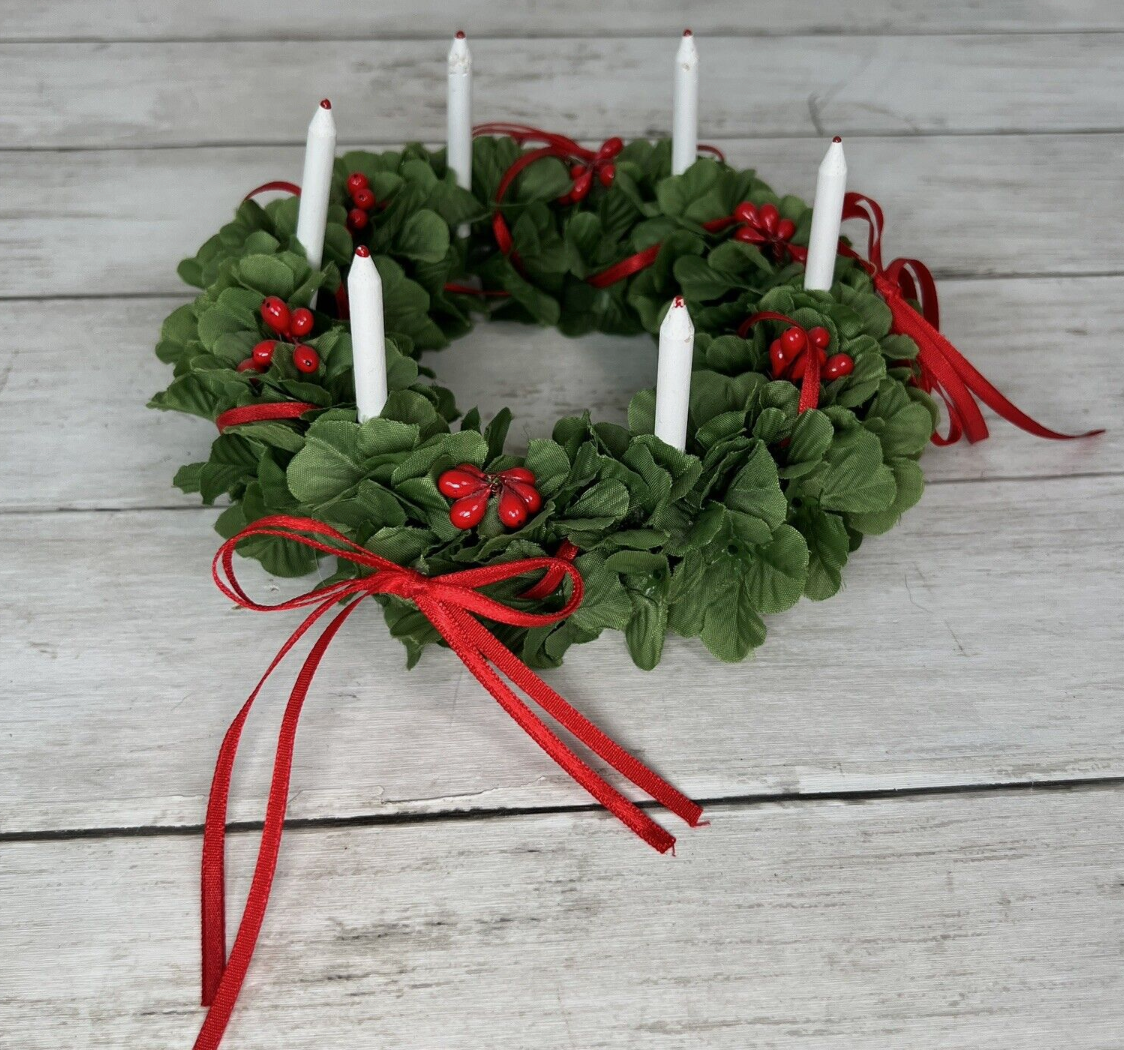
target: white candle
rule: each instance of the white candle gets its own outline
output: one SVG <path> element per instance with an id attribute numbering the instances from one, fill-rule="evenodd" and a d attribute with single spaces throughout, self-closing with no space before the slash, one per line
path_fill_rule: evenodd
<path id="1" fill-rule="evenodd" d="M 833 281 L 847 177 L 847 168 L 841 138 L 837 136 L 833 140 L 819 168 L 813 210 L 808 252 L 805 269 L 804 289 L 830 291 Z"/>
<path id="2" fill-rule="evenodd" d="M 472 60 L 464 32 L 458 30 L 448 55 L 447 134 L 447 165 L 455 174 L 457 185 L 470 191 L 472 183 L 472 126 L 471 107 L 472 85 Z"/>
<path id="3" fill-rule="evenodd" d="M 353 361 L 353 371 L 359 422 L 363 423 L 381 413 L 388 396 L 383 301 L 381 280 L 368 248 L 361 244 L 356 250 L 348 276 L 348 290 Z"/>
<path id="4" fill-rule="evenodd" d="M 309 263 L 313 270 L 319 270 L 321 266 L 332 175 L 335 157 L 336 129 L 329 99 L 323 99 L 309 124 L 307 137 L 296 236 L 304 249 Z"/>
<path id="5" fill-rule="evenodd" d="M 672 175 L 680 175 L 694 163 L 697 157 L 698 93 L 698 55 L 692 32 L 688 28 L 684 33 L 677 52 L 675 63 L 672 151 Z"/>
<path id="6" fill-rule="evenodd" d="M 666 314 L 660 329 L 657 375 L 655 421 L 655 436 L 681 451 L 685 451 L 694 340 L 694 327 L 683 298 L 677 295 Z"/>

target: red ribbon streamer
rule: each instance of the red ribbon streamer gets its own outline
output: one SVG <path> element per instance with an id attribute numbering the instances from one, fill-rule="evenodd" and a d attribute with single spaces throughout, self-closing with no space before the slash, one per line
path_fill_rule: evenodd
<path id="1" fill-rule="evenodd" d="M 559 766 L 634 832 L 661 853 L 673 848 L 674 838 L 567 747 L 511 688 L 512 683 L 582 744 L 651 797 L 693 827 L 700 824 L 702 809 L 631 755 L 579 713 L 504 646 L 478 619 L 530 628 L 558 623 L 576 610 L 582 600 L 583 580 L 570 560 L 549 557 L 533 558 L 429 577 L 375 555 L 328 526 L 309 518 L 278 516 L 260 519 L 220 546 L 212 564 L 215 583 L 226 597 L 248 610 L 267 611 L 313 608 L 278 652 L 229 727 L 219 753 L 209 799 L 204 834 L 201 876 L 202 934 L 202 1001 L 209 1009 L 194 1046 L 196 1050 L 215 1050 L 219 1045 L 246 975 L 265 915 L 282 838 L 296 734 L 301 710 L 322 658 L 339 629 L 365 599 L 378 594 L 394 595 L 414 603 L 488 692 Z M 229 958 L 225 955 L 224 836 L 231 777 L 241 732 L 251 707 L 272 672 L 303 636 L 340 603 L 344 602 L 312 646 L 295 681 L 282 720 L 259 852 L 246 905 Z M 361 579 L 341 581 L 274 605 L 261 605 L 249 597 L 235 576 L 233 561 L 236 546 L 243 540 L 261 536 L 287 539 L 350 561 L 371 571 Z M 542 569 L 571 578 L 572 596 L 558 612 L 532 613 L 516 610 L 480 592 L 481 588 Z"/>
<path id="2" fill-rule="evenodd" d="M 798 413 L 803 413 L 818 406 L 820 387 L 820 366 L 819 355 L 815 348 L 809 344 L 805 353 L 805 361 L 798 405 Z M 803 330 L 803 327 L 786 315 L 775 311 L 763 311 L 754 314 L 744 320 L 736 332 L 742 338 L 746 338 L 751 327 L 759 321 L 768 320 L 783 322 Z"/>
<path id="3" fill-rule="evenodd" d="M 929 268 L 917 259 L 899 258 L 883 267 L 881 245 L 884 226 L 883 212 L 878 203 L 865 195 L 850 192 L 845 195 L 842 219 L 861 219 L 869 225 L 867 258 L 863 259 L 855 250 L 841 242 L 838 252 L 859 262 L 873 277 L 875 288 L 891 310 L 893 331 L 911 337 L 919 347 L 920 387 L 929 392 L 936 392 L 945 404 L 949 420 L 948 435 L 933 432 L 932 441 L 941 446 L 953 444 L 964 435 L 971 444 L 986 439 L 989 431 L 977 398 L 1014 426 L 1042 438 L 1064 440 L 1094 436 L 1104 432 L 1102 428 L 1079 434 L 1060 433 L 1043 426 L 1012 403 L 989 381 L 938 331 L 939 317 L 935 282 Z M 906 300 L 913 299 L 919 302 L 920 313 Z"/>

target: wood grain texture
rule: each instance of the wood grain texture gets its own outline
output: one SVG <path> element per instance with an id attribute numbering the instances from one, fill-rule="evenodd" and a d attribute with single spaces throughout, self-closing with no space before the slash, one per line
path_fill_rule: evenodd
<path id="1" fill-rule="evenodd" d="M 1110 0 L 954 0 L 934 4 L 926 0 L 839 0 L 827 6 L 815 0 L 791 0 L 781 11 L 769 0 L 709 0 L 686 11 L 680 0 L 573 0 L 566 4 L 545 4 L 538 0 L 485 4 L 475 0 L 414 0 L 406 20 L 394 5 L 358 5 L 350 0 L 318 0 L 315 19 L 309 19 L 309 5 L 291 0 L 195 0 L 191 3 L 151 3 L 146 0 L 27 0 L 4 11 L 0 40 L 60 41 L 187 40 L 387 39 L 432 37 L 443 41 L 458 27 L 466 29 L 471 37 L 616 36 L 675 34 L 689 21 L 696 34 L 717 36 L 880 33 L 901 34 L 945 32 L 1123 30 L 1121 6 Z"/>
<path id="2" fill-rule="evenodd" d="M 0 137 L 7 148 L 82 148 L 303 142 L 309 113 L 324 94 L 334 101 L 342 144 L 444 139 L 444 41 L 0 44 Z M 770 40 L 759 61 L 747 65 L 745 40 L 721 36 L 702 43 L 700 137 L 857 134 L 1008 133 L 1016 131 L 1117 131 L 1124 127 L 1118 102 L 1124 90 L 1121 33 L 915 36 L 787 37 Z M 674 38 L 654 37 L 614 39 L 479 40 L 474 43 L 474 105 L 477 116 L 515 120 L 587 136 L 662 134 L 669 127 Z"/>
<path id="3" fill-rule="evenodd" d="M 921 257 L 940 275 L 1124 273 L 1124 246 L 1106 217 L 1117 214 L 1124 135 L 1048 135 L 1028 138 L 1015 136 L 866 138 L 848 144 L 851 186 L 881 201 L 888 217 L 887 250 Z M 301 150 L 289 146 L 210 150 L 101 151 L 77 154 L 0 153 L 0 182 L 5 190 L 0 216 L 0 289 L 1 298 L 109 295 L 184 291 L 174 266 L 229 219 L 243 193 L 269 179 L 300 178 Z M 775 188 L 811 199 L 824 145 L 816 139 L 751 141 L 722 142 L 732 163 L 758 170 Z"/>
<path id="4" fill-rule="evenodd" d="M 887 251 L 921 257 L 941 276 L 1124 273 L 1124 245 L 1109 217 L 1119 212 L 1119 167 L 1124 135 L 866 138 L 848 143 L 851 186 L 880 200 L 888 215 Z M 302 150 L 288 146 L 221 149 L 96 151 L 74 155 L 45 152 L 0 152 L 0 184 L 5 188 L 0 210 L 0 298 L 185 292 L 174 266 L 229 220 L 243 192 L 272 178 L 300 178 Z M 823 147 L 819 140 L 723 140 L 732 164 L 755 168 L 780 192 L 791 192 L 810 200 Z"/>
<path id="5" fill-rule="evenodd" d="M 573 1050 L 743 1050 L 747 1047 L 886 1050 L 1106 1050 L 1119 1045 L 1124 995 L 1124 857 L 1119 830 L 1120 790 L 890 800 L 715 809 L 711 826 L 683 836 L 677 859 L 657 857 L 600 813 L 288 833 L 264 934 L 227 1040 L 232 1049 L 381 1046 L 405 1050 Z M 175 837 L 4 846 L 0 1022 L 8 1041 L 22 1049 L 186 1046 L 197 1030 L 197 838 Z M 232 837 L 233 900 L 244 895 L 257 835 Z"/>
<path id="6" fill-rule="evenodd" d="M 550 682 L 628 748 L 699 798 L 1124 775 L 1124 730 L 1119 715 L 1120 683 L 1124 678 L 1124 619 L 1114 613 L 1124 579 L 1124 478 L 937 485 L 892 534 L 870 538 L 848 568 L 846 590 L 826 603 L 803 602 L 788 614 L 770 618 L 770 637 L 753 662 L 723 667 L 694 642 L 672 641 L 658 670 L 646 675 L 632 667 L 618 634 L 572 651 Z M 198 824 L 220 735 L 255 679 L 297 621 L 291 616 L 264 617 L 233 608 L 216 593 L 209 575 L 216 542 L 203 511 L 10 515 L 0 541 L 0 659 L 10 703 L 0 741 L 0 830 Z M 429 654 L 412 672 L 374 607 L 357 615 L 334 643 L 302 725 L 293 785 L 292 815 L 312 817 L 582 804 L 588 800 L 510 721 L 446 650 Z M 259 818 L 281 698 L 297 667 L 278 677 L 250 721 L 232 819 Z M 249 563 L 246 576 L 270 601 L 296 591 L 293 580 L 272 586 Z"/>
<path id="7" fill-rule="evenodd" d="M 7 304 L 9 323 L 0 334 L 0 510 L 109 509 L 197 505 L 170 486 L 178 465 L 204 457 L 215 432 L 205 420 L 144 409 L 146 399 L 168 382 L 170 372 L 151 353 L 161 320 L 181 300 L 26 301 Z M 992 439 L 978 445 L 930 450 L 922 463 L 930 481 L 1120 472 L 1124 435 L 1115 421 L 1124 398 L 1124 379 L 1118 369 L 1103 370 L 1103 361 L 1124 338 L 1124 321 L 1116 307 L 1124 294 L 1124 277 L 942 282 L 944 328 L 968 356 L 1019 404 L 1046 423 L 1079 431 L 1109 425 L 1104 437 L 1071 443 L 1042 442 L 995 420 Z M 517 414 L 510 447 L 524 449 L 529 438 L 548 434 L 557 418 L 590 408 L 596 418 L 623 423 L 631 393 L 655 383 L 655 345 L 646 338 L 596 337 L 569 340 L 548 329 L 484 322 L 451 349 L 425 357 L 466 408 L 477 404 L 488 417 L 506 404 Z M 1063 372 L 1056 366 L 1060 347 L 1068 364 Z"/>

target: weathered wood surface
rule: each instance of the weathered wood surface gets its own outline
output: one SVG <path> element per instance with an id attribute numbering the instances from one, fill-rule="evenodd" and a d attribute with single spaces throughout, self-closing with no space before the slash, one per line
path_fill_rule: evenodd
<path id="1" fill-rule="evenodd" d="M 231 1048 L 384 1046 L 407 1050 L 555 1050 L 804 1048 L 862 1050 L 1103 1050 L 1119 1046 L 1124 996 L 1124 854 L 1120 849 L 1118 791 L 1078 791 L 714 808 L 711 826 L 682 836 L 677 859 L 656 856 L 601 813 L 289 832 L 262 941 L 227 1038 Z M 24 1049 L 188 1046 L 203 1016 L 197 1004 L 197 837 L 7 844 L 1 874 L 5 952 L 0 959 L 0 1020 L 6 1044 Z M 233 901 L 243 897 L 257 835 L 232 836 Z"/>
<path id="2" fill-rule="evenodd" d="M 1124 539 L 1119 526 L 1124 478 L 935 485 L 900 527 L 884 537 L 871 537 L 849 566 L 845 591 L 827 603 L 807 603 L 769 621 L 774 630 L 754 661 L 738 666 L 719 665 L 697 642 L 672 641 L 658 670 L 645 675 L 632 667 L 618 635 L 574 650 L 549 680 L 594 720 L 684 788 L 702 798 L 1060 779 L 1124 774 L 1124 730 L 1119 707 L 1124 668 L 1124 619 L 1115 612 L 1124 584 Z M 297 617 L 255 615 L 233 608 L 216 593 L 208 573 L 216 541 L 203 511 L 10 515 L 0 546 L 0 655 L 9 697 L 0 744 L 0 831 L 198 824 L 221 732 Z M 433 653 L 410 673 L 373 606 L 336 639 L 302 723 L 291 810 L 298 817 L 582 804 L 588 799 L 512 723 L 448 652 Z M 269 691 L 249 722 L 232 818 L 259 818 L 282 696 L 295 665 Z M 248 562 L 246 574 L 271 601 L 296 590 L 292 580 L 274 589 Z"/>
<path id="3" fill-rule="evenodd" d="M 791 0 L 782 10 L 769 0 L 711 0 L 686 10 L 680 0 L 622 0 L 544 4 L 536 0 L 486 4 L 464 0 L 414 0 L 407 13 L 393 5 L 357 4 L 350 0 L 319 0 L 312 19 L 307 6 L 273 0 L 194 0 L 190 3 L 152 3 L 147 0 L 27 0 L 4 11 L 0 41 L 50 41 L 193 40 L 382 39 L 431 37 L 445 41 L 457 26 L 466 29 L 471 37 L 609 36 L 614 37 L 678 33 L 688 20 L 696 34 L 747 37 L 746 48 L 757 50 L 755 38 L 798 34 L 917 33 L 951 32 L 1124 30 L 1121 7 L 1112 0 L 971 0 L 891 0 L 875 5 L 866 0 L 839 0 L 827 5 L 815 0 Z"/>
<path id="4" fill-rule="evenodd" d="M 785 190 L 809 196 L 825 133 L 847 134 L 852 183 L 887 206 L 890 252 L 921 256 L 940 274 L 945 328 L 971 359 L 1032 414 L 1061 428 L 1113 427 L 1094 443 L 1046 444 L 997 424 L 991 442 L 926 455 L 931 490 L 898 530 L 863 545 L 841 596 L 773 618 L 771 638 L 752 664 L 722 667 L 694 643 L 673 642 L 656 673 L 635 671 L 615 634 L 575 652 L 550 680 L 628 747 L 710 806 L 713 827 L 683 835 L 678 861 L 658 858 L 587 802 L 445 652 L 407 673 L 374 608 L 336 640 L 301 726 L 290 814 L 316 823 L 289 834 L 264 940 L 226 1046 L 525 1049 L 814 1047 L 818 1050 L 1116 1050 L 1124 1024 L 1122 837 L 1124 626 L 1119 341 L 1124 254 L 1118 233 L 1124 7 L 1109 0 L 843 0 L 833 3 L 714 0 L 689 12 L 703 55 L 702 134 Z M 383 5 L 286 1 L 27 0 L 0 17 L 0 298 L 6 299 L 0 352 L 0 680 L 0 1045 L 31 1049 L 186 1046 L 197 1029 L 197 836 L 214 753 L 229 717 L 294 620 L 232 610 L 210 584 L 211 516 L 167 485 L 175 466 L 206 451 L 208 425 L 143 409 L 167 372 L 150 354 L 159 319 L 184 295 L 173 266 L 225 220 L 242 191 L 270 177 L 298 178 L 306 118 L 317 97 L 332 94 L 347 145 L 443 138 L 443 52 L 457 22 L 473 36 L 479 117 L 519 119 L 589 138 L 662 134 L 670 120 L 670 60 L 685 14 L 672 2 Z M 464 404 L 521 409 L 516 441 L 579 406 L 619 419 L 630 390 L 651 382 L 652 353 L 642 339 L 563 342 L 554 334 L 495 325 L 435 362 Z M 284 677 L 248 727 L 231 816 L 259 820 Z M 232 900 L 243 897 L 257 834 L 232 837 Z M 800 797 L 903 790 L 919 793 L 848 804 Z"/>
<path id="5" fill-rule="evenodd" d="M 865 138 L 848 143 L 851 186 L 880 200 L 888 214 L 887 251 L 923 258 L 939 276 L 1124 273 L 1124 246 L 1110 217 L 1119 214 L 1119 159 L 1124 149 L 1124 135 L 1047 135 L 1031 137 L 1007 136 Z M 71 155 L 48 152 L 0 152 L 0 184 L 5 188 L 0 217 L 0 290 L 1 298 L 184 292 L 174 267 L 230 218 L 243 193 L 271 178 L 300 178 L 302 150 L 291 146 L 217 149 L 93 151 Z M 755 168 L 781 192 L 792 192 L 811 200 L 823 143 L 817 139 L 723 140 L 731 163 Z M 864 229 L 856 224 L 851 235 L 862 238 Z"/>
<path id="6" fill-rule="evenodd" d="M 181 299 L 26 301 L 6 305 L 8 323 L 0 334 L 0 510 L 30 510 L 193 506 L 197 502 L 173 489 L 170 481 L 179 464 L 203 458 L 215 432 L 204 420 L 144 409 L 145 399 L 168 382 L 169 370 L 151 354 L 161 320 Z M 944 328 L 971 359 L 1019 404 L 1046 423 L 1079 431 L 1114 424 L 1124 397 L 1124 375 L 1103 365 L 1124 339 L 1124 319 L 1116 308 L 1124 296 L 1124 277 L 942 282 Z M 622 422 L 630 395 L 655 381 L 655 347 L 646 337 L 565 339 L 552 330 L 498 323 L 484 324 L 449 350 L 427 357 L 465 408 L 476 404 L 489 415 L 507 404 L 517 415 L 511 437 L 513 448 L 548 432 L 557 418 L 589 407 L 596 418 Z M 922 465 L 931 481 L 1120 472 L 1124 437 L 1118 425 L 1098 439 L 1072 443 L 1039 442 L 996 419 L 993 439 L 979 445 L 929 450 Z M 1058 370 L 1059 349 L 1064 350 L 1065 370 Z"/>
<path id="7" fill-rule="evenodd" d="M 444 138 L 444 40 L 325 41 L 0 44 L 0 136 L 7 149 L 303 143 L 308 117 L 318 97 L 332 97 L 343 144 Z M 1124 33 L 1006 35 L 783 37 L 767 41 L 768 61 L 750 60 L 745 39 L 721 36 L 705 41 L 700 89 L 700 135 L 706 137 L 856 134 L 1009 133 L 1021 131 L 1118 131 L 1124 128 L 1119 102 L 1124 89 L 1124 63 L 1119 62 Z M 475 113 L 589 136 L 657 134 L 669 128 L 674 37 L 524 40 L 480 39 L 473 42 Z"/>

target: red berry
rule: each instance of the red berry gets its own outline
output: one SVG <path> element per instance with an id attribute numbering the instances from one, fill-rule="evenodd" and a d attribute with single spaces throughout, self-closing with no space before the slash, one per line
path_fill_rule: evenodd
<path id="1" fill-rule="evenodd" d="M 786 351 L 792 354 L 797 354 L 804 350 L 807 344 L 807 336 L 803 329 L 799 327 L 794 326 L 785 330 L 781 337 L 781 341 Z"/>
<path id="2" fill-rule="evenodd" d="M 358 190 L 369 188 L 369 179 L 364 173 L 357 171 L 350 174 L 346 181 L 347 192 L 353 196 Z"/>
<path id="3" fill-rule="evenodd" d="M 598 178 L 602 185 L 607 188 L 610 187 L 615 178 L 615 164 L 608 163 L 601 166 L 598 170 Z"/>
<path id="4" fill-rule="evenodd" d="M 812 344 L 819 349 L 824 350 L 830 345 L 831 336 L 829 331 L 825 328 L 821 326 L 817 326 L 808 331 L 808 337 Z"/>
<path id="5" fill-rule="evenodd" d="M 574 180 L 574 184 L 570 194 L 575 201 L 583 200 L 588 194 L 592 185 L 593 174 L 590 170 L 586 170 Z"/>
<path id="6" fill-rule="evenodd" d="M 832 380 L 850 375 L 854 368 L 853 360 L 847 355 L 840 353 L 828 358 L 824 370 L 824 375 L 827 380 Z"/>
<path id="7" fill-rule="evenodd" d="M 574 203 L 574 198 L 571 192 L 555 198 L 558 204 L 565 205 Z"/>
<path id="8" fill-rule="evenodd" d="M 786 219 L 782 219 L 778 225 L 776 235 L 780 240 L 789 241 L 796 232 L 796 225 L 792 220 Z"/>
<path id="9" fill-rule="evenodd" d="M 772 234 L 776 233 L 779 222 L 779 212 L 775 205 L 767 203 L 761 206 L 758 212 L 758 225 L 768 233 Z"/>
<path id="10" fill-rule="evenodd" d="M 275 296 L 270 296 L 263 301 L 261 308 L 261 315 L 266 324 L 275 331 L 283 334 L 287 333 L 290 320 L 290 312 L 286 304 L 279 298 Z"/>
<path id="11" fill-rule="evenodd" d="M 240 362 L 236 367 L 236 371 L 243 372 L 252 370 L 256 372 L 260 372 L 263 370 L 252 356 Z"/>
<path id="12" fill-rule="evenodd" d="M 289 331 L 292 336 L 303 336 L 311 332 L 314 325 L 314 318 L 312 312 L 306 308 L 299 308 L 292 312 Z"/>
<path id="13" fill-rule="evenodd" d="M 490 493 L 486 489 L 479 492 L 471 494 L 459 499 L 451 506 L 449 514 L 450 520 L 454 526 L 460 529 L 469 529 L 478 525 L 486 513 Z"/>
<path id="14" fill-rule="evenodd" d="M 368 211 L 373 207 L 376 201 L 374 193 L 367 187 L 361 187 L 352 193 L 352 199 L 357 208 Z"/>
<path id="15" fill-rule="evenodd" d="M 587 169 L 585 165 L 579 164 L 573 164 L 570 169 L 570 178 L 575 181 L 585 173 Z"/>
<path id="16" fill-rule="evenodd" d="M 615 136 L 606 140 L 600 148 L 597 155 L 598 159 L 603 160 L 614 158 L 621 153 L 624 147 L 623 140 L 619 137 Z"/>
<path id="17" fill-rule="evenodd" d="M 479 473 L 471 473 L 463 466 L 445 471 L 438 479 L 438 490 L 446 497 L 456 499 L 482 491 L 486 491 L 488 487 L 487 482 Z"/>
<path id="18" fill-rule="evenodd" d="M 295 347 L 293 354 L 293 362 L 298 371 L 307 374 L 315 372 L 320 366 L 320 358 L 314 349 L 302 344 Z"/>
<path id="19" fill-rule="evenodd" d="M 347 219 L 347 226 L 352 232 L 356 232 L 365 228 L 369 222 L 368 213 L 358 208 L 353 208 L 348 212 Z"/>
<path id="20" fill-rule="evenodd" d="M 252 351 L 252 360 L 262 367 L 267 368 L 271 363 L 277 340 L 264 340 L 255 345 Z"/>
<path id="21" fill-rule="evenodd" d="M 754 225 L 757 223 L 757 211 L 755 207 L 751 202 L 746 201 L 738 204 L 734 210 L 734 217 L 738 222 Z"/>
<path id="22" fill-rule="evenodd" d="M 738 227 L 734 234 L 734 238 L 739 241 L 752 244 L 758 244 L 765 240 L 764 236 L 753 227 L 747 224 Z"/>
<path id="23" fill-rule="evenodd" d="M 771 343 L 769 353 L 773 378 L 780 379 L 784 371 L 792 361 L 782 344 L 780 339 L 776 339 Z"/>
<path id="24" fill-rule="evenodd" d="M 533 485 L 520 481 L 511 481 L 505 486 L 519 497 L 530 514 L 536 513 L 542 506 L 542 496 Z"/>
<path id="25" fill-rule="evenodd" d="M 498 503 L 498 514 L 504 525 L 512 528 L 521 526 L 526 520 L 528 515 L 528 509 L 522 498 L 508 487 L 504 487 L 501 491 Z"/>
<path id="26" fill-rule="evenodd" d="M 536 480 L 534 473 L 525 467 L 513 467 L 500 472 L 498 476 L 505 481 L 519 481 L 533 486 Z"/>

